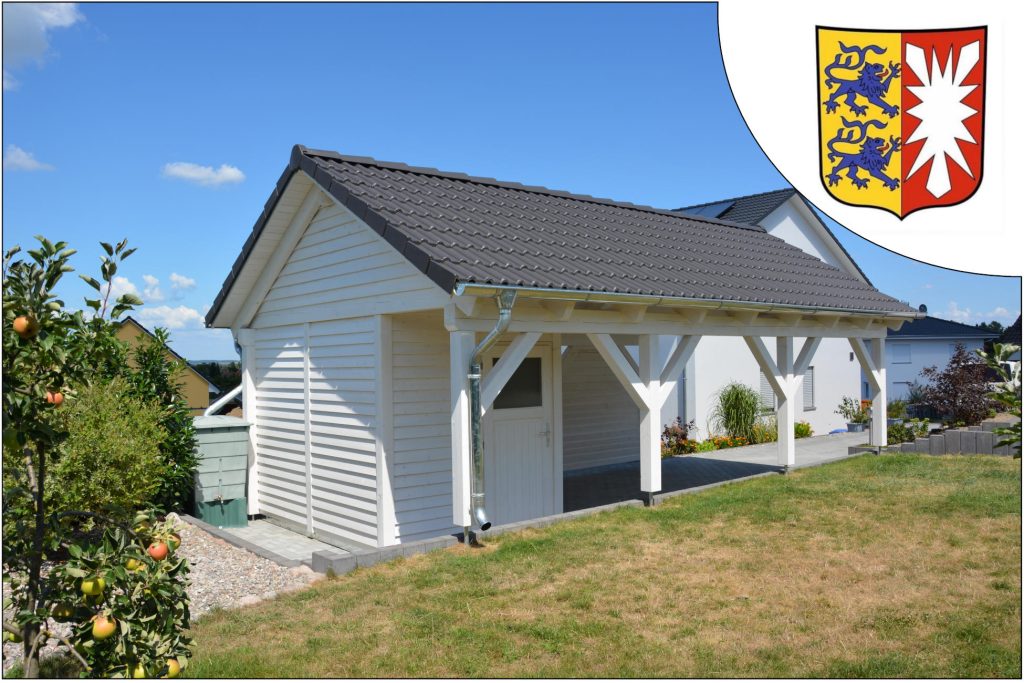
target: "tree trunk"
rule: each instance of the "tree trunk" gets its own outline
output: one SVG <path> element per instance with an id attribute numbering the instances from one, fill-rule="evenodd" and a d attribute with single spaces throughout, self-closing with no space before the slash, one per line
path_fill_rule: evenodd
<path id="1" fill-rule="evenodd" d="M 34 611 L 39 609 L 39 599 L 41 591 L 41 571 L 45 530 L 44 485 L 46 470 L 46 456 L 44 448 L 38 447 L 39 460 L 32 487 L 32 492 L 35 504 L 35 526 L 30 560 L 28 586 L 28 607 Z M 24 640 L 24 674 L 26 678 L 38 678 L 40 674 L 39 667 L 40 648 L 36 643 L 39 633 L 39 625 L 30 624 L 25 627 Z"/>

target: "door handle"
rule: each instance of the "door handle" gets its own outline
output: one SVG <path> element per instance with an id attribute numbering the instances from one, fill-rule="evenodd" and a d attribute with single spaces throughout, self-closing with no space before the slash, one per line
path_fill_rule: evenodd
<path id="1" fill-rule="evenodd" d="M 541 432 L 538 432 L 538 435 L 542 435 L 545 436 L 547 446 L 551 446 L 551 431 L 550 424 L 546 423 L 545 426 L 545 430 Z"/>

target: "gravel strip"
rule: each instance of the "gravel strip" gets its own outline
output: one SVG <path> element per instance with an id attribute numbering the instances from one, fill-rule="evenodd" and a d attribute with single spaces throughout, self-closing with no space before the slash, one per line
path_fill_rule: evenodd
<path id="1" fill-rule="evenodd" d="M 190 569 L 189 578 L 191 583 L 188 590 L 191 614 L 193 621 L 214 608 L 233 608 L 255 604 L 275 597 L 279 594 L 303 588 L 322 577 L 305 565 L 289 568 L 230 544 L 172 515 L 168 517 L 175 522 L 183 543 L 177 552 L 189 559 Z M 3 672 L 21 660 L 23 647 L 21 643 L 3 643 Z M 50 629 L 65 635 L 70 634 L 70 625 L 50 621 Z M 46 657 L 60 650 L 64 646 L 48 645 L 42 649 L 42 656 Z M 5 610 L 4 619 L 10 615 Z"/>

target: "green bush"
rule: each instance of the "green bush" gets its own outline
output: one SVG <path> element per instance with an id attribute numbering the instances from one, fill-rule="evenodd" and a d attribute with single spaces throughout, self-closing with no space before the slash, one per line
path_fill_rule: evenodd
<path id="1" fill-rule="evenodd" d="M 900 399 L 894 399 L 887 404 L 887 414 L 888 418 L 897 419 L 906 418 L 907 401 Z"/>
<path id="2" fill-rule="evenodd" d="M 115 508 L 132 509 L 149 500 L 165 478 L 166 468 L 161 457 L 160 446 L 167 434 L 161 424 L 163 413 L 159 405 L 138 399 L 121 378 L 85 386 L 60 409 L 59 419 L 68 436 L 59 449 L 59 455 L 49 471 L 48 506 L 53 512 Z"/>
<path id="3" fill-rule="evenodd" d="M 867 408 L 863 404 L 852 397 L 846 396 L 842 400 L 835 412 L 843 417 L 849 423 L 859 424 L 868 422 L 870 418 L 870 414 Z"/>
<path id="4" fill-rule="evenodd" d="M 716 431 L 724 432 L 728 436 L 741 437 L 749 442 L 753 440 L 753 433 L 761 408 L 759 395 L 757 391 L 747 386 L 737 382 L 732 382 L 721 389 L 717 396 L 717 403 L 712 412 L 711 418 Z"/>
<path id="5" fill-rule="evenodd" d="M 159 443 L 163 474 L 151 500 L 152 504 L 165 511 L 185 511 L 193 497 L 195 471 L 198 464 L 193 417 L 182 395 L 181 373 L 186 363 L 168 357 L 169 334 L 165 329 L 156 328 L 150 338 L 133 351 L 132 358 L 135 362 L 135 369 L 126 369 L 125 376 L 132 389 L 132 394 L 140 400 L 162 406 L 161 425 L 167 436 Z"/>
<path id="6" fill-rule="evenodd" d="M 808 422 L 799 421 L 795 423 L 794 433 L 797 439 L 809 437 L 813 435 L 813 430 Z"/>
<path id="7" fill-rule="evenodd" d="M 751 431 L 750 443 L 757 444 L 774 442 L 778 442 L 778 428 L 776 416 L 764 416 L 756 420 Z"/>

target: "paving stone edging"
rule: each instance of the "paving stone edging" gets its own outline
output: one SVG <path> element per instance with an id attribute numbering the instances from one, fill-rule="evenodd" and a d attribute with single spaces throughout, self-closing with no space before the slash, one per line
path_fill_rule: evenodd
<path id="1" fill-rule="evenodd" d="M 187 514 L 178 514 L 182 520 L 203 530 L 211 535 L 285 567 L 294 567 L 310 563 L 305 563 L 299 560 L 291 559 L 269 550 L 231 533 L 230 530 L 214 526 L 204 521 Z"/>

